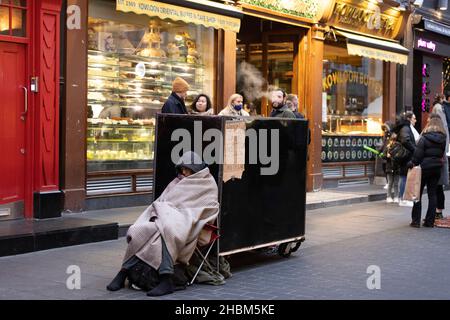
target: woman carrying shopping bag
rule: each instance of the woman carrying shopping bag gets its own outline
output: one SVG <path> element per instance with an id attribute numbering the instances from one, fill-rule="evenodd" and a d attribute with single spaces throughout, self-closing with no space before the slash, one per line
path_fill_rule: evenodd
<path id="1" fill-rule="evenodd" d="M 421 198 L 425 185 L 427 186 L 427 190 L 429 201 L 427 213 L 423 225 L 425 227 L 434 227 L 437 199 L 436 194 L 437 184 L 440 177 L 446 146 L 446 131 L 440 118 L 436 117 L 430 117 L 426 126 L 423 131 L 414 153 L 412 159 L 408 164 L 408 169 L 420 165 L 422 169 L 421 185 L 419 201 L 415 202 L 412 211 L 412 221 L 410 226 L 420 228 L 421 211 L 422 207 Z"/>

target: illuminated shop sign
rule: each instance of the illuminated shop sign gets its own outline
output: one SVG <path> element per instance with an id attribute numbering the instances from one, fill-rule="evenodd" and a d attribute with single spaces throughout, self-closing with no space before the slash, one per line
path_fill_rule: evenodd
<path id="1" fill-rule="evenodd" d="M 421 102 L 421 106 L 422 112 L 429 112 L 430 108 L 430 101 L 429 94 L 431 93 L 430 88 L 430 84 L 428 80 L 429 80 L 430 75 L 429 70 L 430 72 L 430 65 L 425 63 L 422 66 L 422 81 Z"/>
<path id="2" fill-rule="evenodd" d="M 398 10 L 394 10 L 389 5 L 378 2 L 376 5 L 375 1 L 347 0 L 337 0 L 333 2 L 329 1 L 331 5 L 324 15 L 328 16 L 327 24 L 336 27 L 385 38 L 393 39 L 398 37 L 402 25 L 404 13 Z"/>
<path id="3" fill-rule="evenodd" d="M 434 52 L 435 52 L 436 48 L 436 44 L 432 41 L 424 40 L 420 38 L 419 38 L 417 42 L 417 47 L 420 48 L 425 48 L 430 50 Z"/>

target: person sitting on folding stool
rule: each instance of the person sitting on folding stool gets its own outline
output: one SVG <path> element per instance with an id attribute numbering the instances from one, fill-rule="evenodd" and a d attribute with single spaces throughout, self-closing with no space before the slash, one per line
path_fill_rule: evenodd
<path id="1" fill-rule="evenodd" d="M 199 236 L 205 225 L 216 220 L 219 212 L 218 193 L 218 186 L 206 165 L 196 153 L 188 151 L 184 154 L 176 166 L 178 175 L 166 188 L 159 198 L 152 203 L 129 229 L 127 235 L 128 246 L 126 251 L 121 270 L 107 287 L 111 292 L 123 288 L 130 269 L 138 263 L 144 262 L 158 272 L 158 285 L 148 291 L 147 296 L 160 296 L 174 292 L 175 288 L 172 277 L 174 273 L 174 262 L 184 264 L 188 263 L 198 243 Z"/>

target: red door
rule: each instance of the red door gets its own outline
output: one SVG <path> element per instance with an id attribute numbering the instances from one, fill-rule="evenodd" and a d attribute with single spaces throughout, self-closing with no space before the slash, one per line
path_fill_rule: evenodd
<path id="1" fill-rule="evenodd" d="M 0 220 L 23 217 L 24 211 L 25 143 L 25 114 L 27 110 L 27 93 L 25 69 L 25 48 L 22 44 L 9 43 L 0 41 Z"/>

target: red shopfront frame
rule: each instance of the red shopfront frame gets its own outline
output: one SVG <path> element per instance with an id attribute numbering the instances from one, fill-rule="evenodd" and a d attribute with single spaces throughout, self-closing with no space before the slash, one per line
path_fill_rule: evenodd
<path id="1" fill-rule="evenodd" d="M 25 198 L 25 218 L 32 218 L 34 210 L 34 195 L 38 193 L 59 190 L 59 97 L 60 53 L 60 22 L 61 0 L 28 0 L 26 4 L 26 30 L 25 37 L 20 37 L 9 35 L 0 35 L 0 41 L 25 45 L 26 60 L 25 71 L 26 86 L 28 90 L 28 111 L 26 115 L 25 136 Z M 32 92 L 30 87 L 32 77 L 38 77 L 38 92 Z M 17 8 L 25 8 L 23 7 L 11 6 Z"/>

